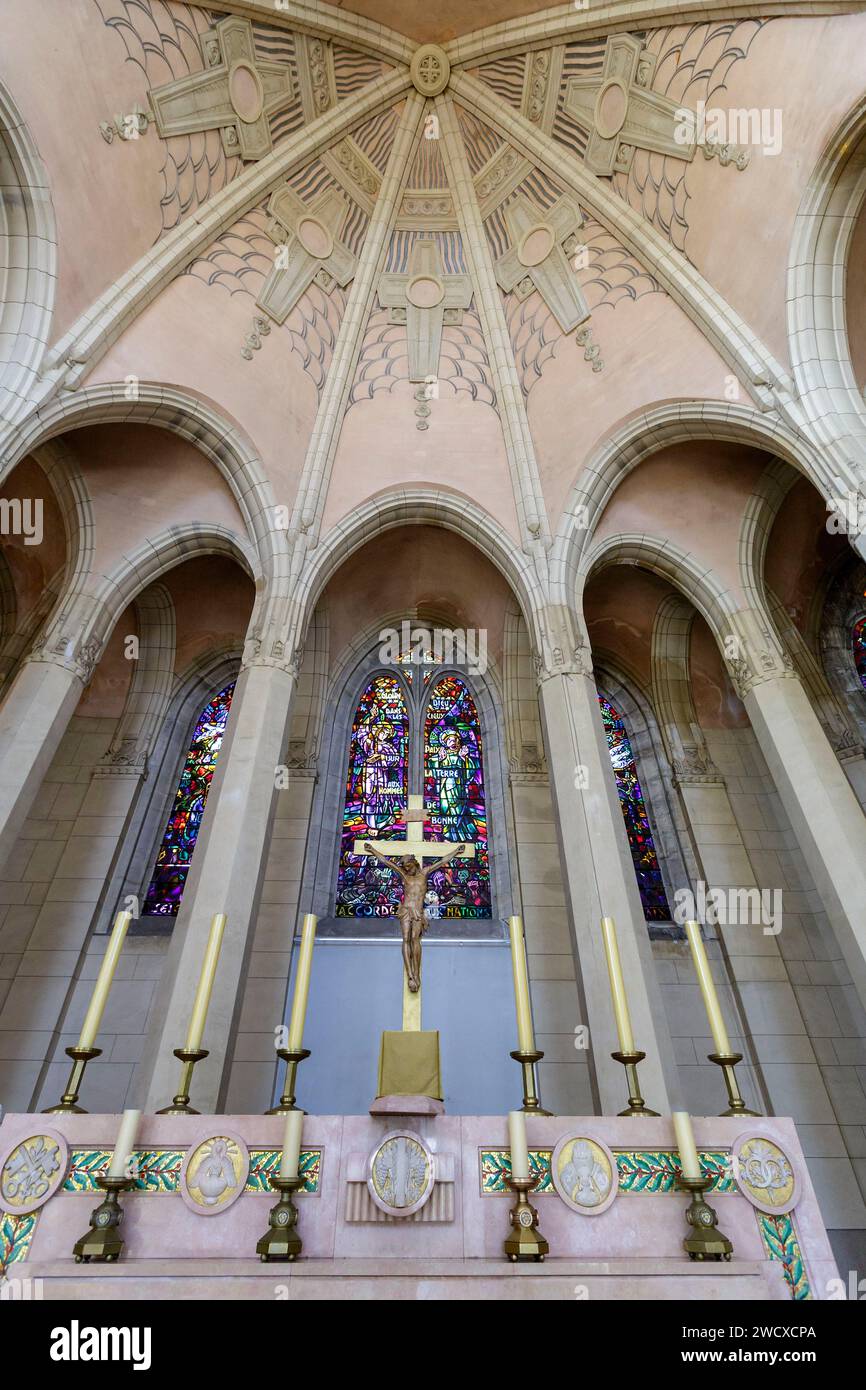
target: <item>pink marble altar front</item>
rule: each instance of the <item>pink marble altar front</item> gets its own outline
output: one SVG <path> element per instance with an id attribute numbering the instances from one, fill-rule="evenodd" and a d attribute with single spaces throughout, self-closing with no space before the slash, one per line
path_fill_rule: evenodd
<path id="1" fill-rule="evenodd" d="M 541 1177 L 534 1203 L 551 1250 L 545 1265 L 510 1266 L 503 1255 L 510 1198 L 501 1178 L 509 1163 L 507 1124 L 501 1116 L 416 1119 L 308 1116 L 302 1145 L 309 1189 L 297 1198 L 304 1256 L 297 1265 L 261 1265 L 254 1252 L 274 1199 L 265 1174 L 277 1161 L 284 1126 L 279 1116 L 143 1116 L 138 1138 L 139 1187 L 124 1196 L 123 1253 L 118 1265 L 75 1265 L 71 1252 L 101 1197 L 93 1178 L 104 1169 L 117 1132 L 119 1116 L 14 1114 L 0 1124 L 0 1165 L 19 1142 L 49 1131 L 64 1137 L 69 1150 L 64 1179 L 31 1220 L 6 1213 L 0 1250 L 8 1278 L 41 1279 L 44 1297 L 273 1297 L 275 1285 L 292 1289 L 292 1297 L 382 1296 L 382 1279 L 395 1297 L 575 1297 L 575 1288 L 592 1297 L 825 1298 L 838 1274 L 793 1123 L 784 1119 L 694 1118 L 697 1145 L 715 1186 L 707 1196 L 735 1250 L 730 1264 L 693 1264 L 682 1249 L 688 1198 L 673 1185 L 679 1161 L 669 1118 L 533 1117 L 527 1123 L 530 1148 Z M 370 1157 L 385 1136 L 396 1130 L 415 1133 L 435 1158 L 436 1185 L 424 1207 L 408 1219 L 389 1217 L 373 1203 L 366 1188 Z M 580 1136 L 594 1141 L 614 1155 L 616 1197 L 605 1210 L 591 1215 L 572 1209 L 551 1184 L 550 1157 L 560 1139 Z M 203 1142 L 220 1135 L 238 1136 L 250 1153 L 250 1171 L 238 1197 L 216 1211 L 198 1208 L 183 1189 L 183 1160 Z M 794 1176 L 794 1208 L 774 1213 L 772 1188 L 752 1200 L 733 1177 L 729 1155 L 746 1133 L 766 1139 L 785 1155 Z"/>

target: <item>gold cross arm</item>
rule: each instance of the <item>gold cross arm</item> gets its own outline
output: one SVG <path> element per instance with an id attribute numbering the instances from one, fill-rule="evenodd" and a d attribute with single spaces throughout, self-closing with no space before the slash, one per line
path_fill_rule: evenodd
<path id="1" fill-rule="evenodd" d="M 410 854 L 414 855 L 421 861 L 426 858 L 438 859 L 450 849 L 456 848 L 457 841 L 424 841 L 423 836 L 423 823 L 427 815 L 423 806 L 423 798 L 419 795 L 409 796 L 409 804 L 405 814 L 407 825 L 406 840 L 370 840 L 378 852 L 387 857 L 402 857 Z M 464 844 L 463 849 L 454 858 L 475 858 L 475 850 L 471 844 Z M 353 852 L 357 855 L 365 856 L 364 840 L 355 840 Z"/>

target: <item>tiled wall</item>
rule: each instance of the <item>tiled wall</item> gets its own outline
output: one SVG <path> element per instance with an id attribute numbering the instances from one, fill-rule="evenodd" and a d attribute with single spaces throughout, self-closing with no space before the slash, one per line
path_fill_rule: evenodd
<path id="1" fill-rule="evenodd" d="M 576 1029 L 587 1022 L 577 987 L 572 941 L 568 921 L 552 798 L 548 779 L 544 775 L 516 774 L 511 777 L 511 794 L 518 862 L 519 891 L 522 903 L 537 1046 L 546 1054 L 539 1066 L 539 1085 L 544 1106 L 558 1113 L 586 1114 L 594 1112 L 587 1051 L 576 1047 Z M 512 1007 L 509 999 L 503 1007 Z"/>
<path id="2" fill-rule="evenodd" d="M 694 839 L 708 884 L 782 889 L 783 925 L 778 936 L 765 934 L 759 925 L 718 928 L 708 948 L 733 1046 L 743 1049 L 747 1059 L 739 1068 L 747 1104 L 795 1116 L 828 1227 L 866 1229 L 866 1129 L 866 1016 L 854 996 L 819 900 L 753 733 L 744 729 L 707 732 L 709 751 L 724 781 L 724 788 L 685 789 Z M 653 943 L 677 1057 L 685 1104 L 699 1113 L 706 1108 L 708 1094 L 725 1100 L 719 1069 L 705 1060 L 712 1044 L 688 948 L 678 943 Z M 761 1079 L 757 1079 L 748 1060 L 759 1063 Z"/>
<path id="3" fill-rule="evenodd" d="M 69 1065 L 61 1049 L 76 1040 L 107 938 L 90 936 L 92 925 L 140 782 L 134 777 L 102 776 L 97 767 L 116 728 L 116 720 L 73 716 L 0 881 L 0 1100 L 10 1110 L 50 1104 L 61 1095 Z M 88 1068 L 86 1108 L 120 1110 L 127 1098 L 147 1027 L 151 1004 L 167 946 L 167 938 L 127 938 L 98 1041 L 103 1053 Z"/>

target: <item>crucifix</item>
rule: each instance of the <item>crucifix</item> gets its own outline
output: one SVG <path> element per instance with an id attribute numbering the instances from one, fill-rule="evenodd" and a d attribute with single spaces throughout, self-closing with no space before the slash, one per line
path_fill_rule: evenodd
<path id="1" fill-rule="evenodd" d="M 405 816 L 407 824 L 406 840 L 381 841 L 377 845 L 356 839 L 353 852 L 358 855 L 371 855 L 400 874 L 403 885 L 403 901 L 396 913 L 401 925 L 403 940 L 404 983 L 403 998 L 403 1031 L 420 1031 L 421 1027 L 421 936 L 430 927 L 424 906 L 427 884 L 432 874 L 443 868 L 455 857 L 474 857 L 474 849 L 463 843 L 424 841 L 423 826 L 426 815 L 421 795 L 410 795 Z M 423 861 L 431 858 L 437 860 L 428 869 L 423 868 Z"/>

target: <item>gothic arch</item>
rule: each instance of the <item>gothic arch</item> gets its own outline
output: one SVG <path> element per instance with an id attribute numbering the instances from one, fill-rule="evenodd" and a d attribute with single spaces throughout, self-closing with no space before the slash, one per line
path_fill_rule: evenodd
<path id="1" fill-rule="evenodd" d="M 845 296 L 846 273 L 854 224 L 866 198 L 866 97 L 849 112 L 833 133 L 803 195 L 795 223 L 789 255 L 787 304 L 789 350 L 797 392 L 814 434 L 832 454 L 838 473 L 846 463 L 846 447 L 862 464 L 866 455 L 866 409 L 855 379 L 848 342 Z"/>
<path id="2" fill-rule="evenodd" d="M 294 643 L 303 645 L 303 634 L 318 600 L 326 585 L 349 556 L 373 538 L 395 528 L 410 525 L 438 526 L 460 535 L 488 558 L 506 579 L 516 596 L 531 632 L 537 634 L 544 599 L 540 582 L 529 556 L 519 549 L 513 537 L 468 496 L 432 489 L 418 487 L 388 491 L 378 494 L 335 525 L 310 554 L 299 577 L 293 596 L 295 615 Z"/>
<path id="3" fill-rule="evenodd" d="M 233 419 L 211 402 L 170 386 L 139 382 L 135 401 L 127 399 L 123 382 L 85 388 L 54 399 L 19 428 L 0 471 L 0 478 L 5 478 L 20 459 L 62 434 L 102 423 L 134 422 L 164 428 L 191 443 L 213 464 L 230 489 L 246 525 L 249 540 L 255 548 L 259 567 L 271 590 L 286 593 L 289 549 L 287 529 L 278 526 L 276 499 L 253 444 Z M 67 476 L 71 481 L 72 475 L 67 465 Z"/>
<path id="4" fill-rule="evenodd" d="M 328 687 L 323 723 L 324 737 L 319 762 L 319 776 L 312 804 L 310 825 L 318 827 L 318 834 L 309 841 L 303 879 L 313 885 L 300 905 L 301 911 L 315 911 L 320 918 L 320 931 L 326 935 L 347 935 L 352 931 L 347 920 L 336 923 L 333 914 L 340 850 L 340 831 L 353 719 L 362 694 L 376 674 L 396 675 L 402 686 L 410 712 L 417 704 L 417 727 L 413 724 L 411 736 L 416 742 L 423 737 L 423 712 L 427 700 L 415 701 L 402 670 L 393 664 L 382 665 L 378 648 L 369 642 L 362 651 L 356 642 L 337 662 Z M 485 786 L 488 811 L 488 837 L 493 919 L 475 919 L 461 930 L 458 923 L 443 920 L 435 929 L 439 937 L 465 936 L 468 928 L 476 939 L 502 936 L 501 919 L 509 914 L 513 898 L 509 866 L 513 839 L 507 817 L 505 788 L 507 783 L 500 697 L 495 683 L 485 675 L 469 674 L 444 665 L 436 667 L 430 682 L 431 686 L 445 675 L 454 673 L 467 685 L 477 708 L 483 743 Z M 390 920 L 370 918 L 370 924 Z M 394 933 L 382 927 L 383 935 Z M 422 766 L 415 753 L 415 764 Z"/>
<path id="5" fill-rule="evenodd" d="M 0 342 L 3 346 L 0 362 L 0 417 L 10 424 L 25 413 L 50 337 L 57 278 L 57 232 L 48 177 L 34 141 L 20 111 L 6 86 L 0 81 L 0 162 L 4 168 L 3 181 L 7 195 L 0 200 L 0 244 L 12 258 L 0 270 L 16 287 L 9 297 L 0 302 Z"/>
<path id="6" fill-rule="evenodd" d="M 551 587 L 560 603 L 569 601 L 602 514 L 621 483 L 639 464 L 663 448 L 698 440 L 722 440 L 775 453 L 810 480 L 827 497 L 834 491 L 818 449 L 804 436 L 777 419 L 766 416 L 753 406 L 721 401 L 682 401 L 657 405 L 632 417 L 600 443 L 583 466 L 559 522 L 550 556 Z"/>

